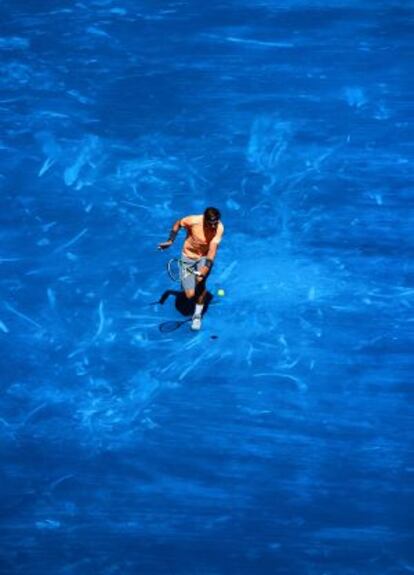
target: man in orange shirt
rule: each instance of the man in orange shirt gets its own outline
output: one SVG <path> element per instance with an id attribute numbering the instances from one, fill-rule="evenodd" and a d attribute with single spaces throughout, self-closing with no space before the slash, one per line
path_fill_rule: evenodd
<path id="1" fill-rule="evenodd" d="M 187 216 L 175 222 L 170 232 L 169 239 L 165 242 L 160 243 L 158 247 L 163 250 L 169 248 L 173 243 L 180 229 L 185 228 L 187 235 L 183 247 L 181 259 L 186 263 L 192 264 L 197 263 L 196 268 L 200 275 L 189 274 L 182 281 L 182 286 L 188 299 L 195 299 L 195 310 L 192 320 L 192 330 L 199 330 L 201 326 L 201 319 L 207 293 L 206 280 L 210 272 L 224 231 L 224 227 L 220 220 L 221 215 L 218 209 L 209 206 L 202 215 Z"/>

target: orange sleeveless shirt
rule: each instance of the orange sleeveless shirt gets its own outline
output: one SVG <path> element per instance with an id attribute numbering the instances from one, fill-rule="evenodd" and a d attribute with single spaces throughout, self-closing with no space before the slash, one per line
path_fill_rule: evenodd
<path id="1" fill-rule="evenodd" d="M 184 217 L 180 221 L 180 226 L 186 229 L 187 236 L 183 246 L 183 254 L 190 259 L 199 259 L 206 256 L 211 243 L 220 244 L 224 230 L 223 223 L 219 222 L 217 229 L 205 232 L 203 224 L 203 215 L 192 215 Z"/>

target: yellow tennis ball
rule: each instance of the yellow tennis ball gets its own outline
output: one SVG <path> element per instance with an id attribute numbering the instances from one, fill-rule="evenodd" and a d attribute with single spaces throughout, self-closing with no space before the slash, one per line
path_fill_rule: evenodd
<path id="1" fill-rule="evenodd" d="M 222 298 L 225 294 L 225 293 L 224 289 L 220 289 L 222 288 L 218 289 L 217 293 L 219 297 L 220 295 Z"/>

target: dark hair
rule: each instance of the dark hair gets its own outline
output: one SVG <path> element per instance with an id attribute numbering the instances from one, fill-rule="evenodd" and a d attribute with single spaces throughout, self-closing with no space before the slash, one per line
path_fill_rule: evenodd
<path id="1" fill-rule="evenodd" d="M 209 207 L 205 209 L 204 213 L 204 217 L 207 219 L 219 219 L 221 218 L 221 214 L 219 210 L 217 208 L 213 207 Z"/>

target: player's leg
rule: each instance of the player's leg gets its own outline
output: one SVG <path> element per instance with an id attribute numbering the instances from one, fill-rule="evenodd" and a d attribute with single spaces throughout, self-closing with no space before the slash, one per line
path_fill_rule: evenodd
<path id="1" fill-rule="evenodd" d="M 195 292 L 195 311 L 193 317 L 192 326 L 191 326 L 193 330 L 200 330 L 201 326 L 202 315 L 206 298 L 207 293 L 206 282 L 206 278 L 196 283 Z M 197 269 L 201 269 L 205 264 L 205 258 L 203 258 L 198 262 Z"/>

